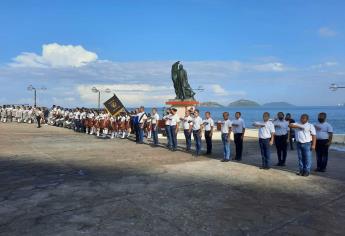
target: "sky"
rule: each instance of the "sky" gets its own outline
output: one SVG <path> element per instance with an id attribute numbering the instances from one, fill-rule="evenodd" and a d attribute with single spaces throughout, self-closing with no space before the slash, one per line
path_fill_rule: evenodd
<path id="1" fill-rule="evenodd" d="M 37 89 L 45 87 L 44 91 L 38 90 L 38 105 L 50 106 L 54 104 L 66 107 L 85 106 L 94 108 L 97 104 L 97 94 L 91 92 L 91 88 L 96 87 L 101 90 L 110 89 L 117 94 L 126 106 L 131 107 L 142 105 L 162 107 L 168 99 L 174 98 L 174 91 L 170 75 L 171 65 L 179 59 L 187 71 L 192 88 L 202 87 L 205 91 L 197 91 L 196 99 L 200 101 L 215 101 L 225 105 L 239 99 L 250 99 L 260 103 L 285 101 L 296 105 L 335 105 L 345 102 L 345 89 L 333 92 L 328 89 L 331 84 L 345 85 L 345 0 L 264 0 L 260 1 L 252 0 L 142 0 L 110 1 L 66 0 L 38 1 L 1 0 L 0 8 L 0 104 L 33 104 L 33 92 L 27 90 L 28 85 L 33 85 Z M 103 102 L 112 95 L 103 92 L 101 98 Z"/>

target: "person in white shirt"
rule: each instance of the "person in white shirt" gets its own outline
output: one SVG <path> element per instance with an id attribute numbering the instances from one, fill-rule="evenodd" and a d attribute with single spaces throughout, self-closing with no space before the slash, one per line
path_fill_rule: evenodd
<path id="1" fill-rule="evenodd" d="M 172 142 L 170 128 L 170 122 L 171 110 L 169 107 L 166 112 L 165 116 L 163 116 L 163 120 L 165 121 L 165 129 L 167 140 L 167 144 L 166 146 L 170 149 L 172 146 Z"/>
<path id="2" fill-rule="evenodd" d="M 231 149 L 230 148 L 230 137 L 232 130 L 232 122 L 230 121 L 229 114 L 228 112 L 224 112 L 223 115 L 223 121 L 218 122 L 221 124 L 221 136 L 223 147 L 223 159 L 220 161 L 225 162 L 229 162 L 230 160 Z"/>
<path id="3" fill-rule="evenodd" d="M 193 135 L 195 143 L 196 149 L 196 157 L 200 155 L 202 147 L 201 139 L 202 133 L 202 126 L 203 122 L 200 116 L 199 115 L 199 110 L 195 108 L 194 115 L 192 122 L 192 127 Z"/>
<path id="4" fill-rule="evenodd" d="M 75 123 L 74 127 L 74 131 L 79 132 L 80 130 L 80 113 L 81 115 L 79 108 L 76 108 L 75 112 L 74 113 L 74 123 Z"/>
<path id="5" fill-rule="evenodd" d="M 172 143 L 171 149 L 172 151 L 176 151 L 177 149 L 177 135 L 179 128 L 179 120 L 180 120 L 178 115 L 177 114 L 177 109 L 175 108 L 171 108 L 171 115 L 169 119 L 170 119 L 170 123 L 169 125 L 171 136 L 171 145 Z"/>
<path id="6" fill-rule="evenodd" d="M 300 123 L 293 123 L 289 125 L 289 127 L 295 129 L 295 135 L 297 143 L 297 149 L 299 164 L 299 172 L 295 173 L 298 175 L 305 176 L 309 176 L 312 164 L 312 155 L 311 150 L 315 150 L 316 142 L 316 131 L 314 126 L 308 122 L 310 117 L 306 114 L 302 114 L 300 119 Z"/>
<path id="7" fill-rule="evenodd" d="M 289 137 L 288 138 L 289 130 L 289 122 L 284 119 L 285 116 L 283 112 L 278 112 L 277 117 L 279 118 L 273 122 L 275 129 L 275 143 L 277 151 L 278 161 L 277 166 L 285 166 L 286 159 L 287 155 L 287 148 Z"/>
<path id="8" fill-rule="evenodd" d="M 156 108 L 154 108 L 152 109 L 151 124 L 151 128 L 153 143 L 154 146 L 158 146 L 158 129 L 159 115 Z"/>
<path id="9" fill-rule="evenodd" d="M 234 134 L 234 141 L 236 150 L 235 159 L 235 160 L 240 161 L 242 160 L 243 145 L 243 141 L 245 132 L 245 123 L 243 119 L 241 117 L 241 112 L 237 112 L 236 111 L 235 116 L 236 119 L 232 121 L 232 130 Z"/>
<path id="10" fill-rule="evenodd" d="M 43 111 L 42 113 L 41 108 L 36 108 L 35 106 L 34 110 L 35 116 L 37 123 L 37 128 L 41 128 L 41 120 L 43 115 Z"/>
<path id="11" fill-rule="evenodd" d="M 207 146 L 207 148 L 206 155 L 210 155 L 212 152 L 212 139 L 214 126 L 214 122 L 212 118 L 211 119 L 211 114 L 208 110 L 205 114 L 205 118 L 203 121 L 203 125 L 205 132 L 204 130 L 205 139 Z"/>
<path id="12" fill-rule="evenodd" d="M 138 142 L 139 144 L 143 144 L 144 142 L 144 127 L 147 120 L 147 116 L 145 112 L 145 110 L 143 106 L 141 106 L 139 110 L 138 116 L 139 132 L 139 138 Z"/>
<path id="13" fill-rule="evenodd" d="M 190 115 L 190 110 L 186 109 L 185 114 L 186 115 L 182 118 L 179 119 L 182 121 L 182 122 L 186 144 L 186 151 L 190 151 L 191 149 L 191 138 L 192 126 L 192 122 L 193 118 Z"/>
<path id="14" fill-rule="evenodd" d="M 271 153 L 270 152 L 270 146 L 272 146 L 274 142 L 275 131 L 274 124 L 268 119 L 270 119 L 270 115 L 268 112 L 264 112 L 263 117 L 263 122 L 254 122 L 254 126 L 258 128 L 259 128 L 259 143 L 261 152 L 262 160 L 262 169 L 268 170 L 270 167 L 271 163 L 270 162 Z"/>
<path id="15" fill-rule="evenodd" d="M 316 171 L 325 172 L 326 170 L 328 159 L 328 150 L 331 144 L 332 144 L 333 132 L 333 127 L 326 121 L 327 117 L 327 113 L 322 112 L 318 114 L 318 122 L 314 125 L 316 129 L 316 146 L 317 166 Z"/>

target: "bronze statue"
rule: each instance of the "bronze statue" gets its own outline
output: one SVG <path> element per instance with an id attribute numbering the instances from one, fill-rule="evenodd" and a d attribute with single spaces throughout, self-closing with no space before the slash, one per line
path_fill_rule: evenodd
<path id="1" fill-rule="evenodd" d="M 195 94 L 192 89 L 190 85 L 189 85 L 187 73 L 182 64 L 181 65 L 179 60 L 172 65 L 171 74 L 174 85 L 176 95 L 176 99 L 185 100 L 195 100 L 194 97 Z"/>

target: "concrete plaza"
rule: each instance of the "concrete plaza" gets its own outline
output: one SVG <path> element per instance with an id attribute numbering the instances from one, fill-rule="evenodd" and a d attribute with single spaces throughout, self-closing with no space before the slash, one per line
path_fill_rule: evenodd
<path id="1" fill-rule="evenodd" d="M 243 163 L 235 162 L 223 163 L 219 161 L 222 156 L 222 150 L 218 142 L 214 147 L 214 154 L 210 157 L 195 158 L 189 153 L 183 151 L 171 152 L 163 147 L 154 148 L 147 144 L 139 145 L 129 140 L 103 140 L 89 135 L 77 133 L 67 129 L 45 126 L 39 129 L 27 124 L 0 124 L 0 235 L 246 235 L 345 235 L 345 154 L 331 150 L 328 172 L 316 174 L 306 177 L 296 176 L 297 160 L 296 151 L 288 152 L 288 165 L 283 168 L 274 168 L 268 171 L 259 169 L 260 158 L 257 140 L 246 137 Z M 276 154 L 273 152 L 273 163 L 276 164 Z"/>

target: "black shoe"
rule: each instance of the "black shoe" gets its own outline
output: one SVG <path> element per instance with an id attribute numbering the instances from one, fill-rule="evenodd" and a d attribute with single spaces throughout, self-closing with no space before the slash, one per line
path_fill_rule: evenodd
<path id="1" fill-rule="evenodd" d="M 225 159 L 221 160 L 221 162 L 229 162 L 229 160 L 228 159 Z"/>
<path id="2" fill-rule="evenodd" d="M 295 173 L 297 174 L 295 175 L 301 176 L 305 175 L 303 174 L 305 173 L 300 171 Z"/>
<path id="3" fill-rule="evenodd" d="M 321 170 L 320 168 L 317 168 L 313 171 L 318 172 L 322 171 Z"/>
<path id="4" fill-rule="evenodd" d="M 310 175 L 310 173 L 308 172 L 306 172 L 302 175 L 306 177 Z"/>
<path id="5" fill-rule="evenodd" d="M 280 162 L 275 165 L 277 166 L 281 166 L 281 163 Z"/>

